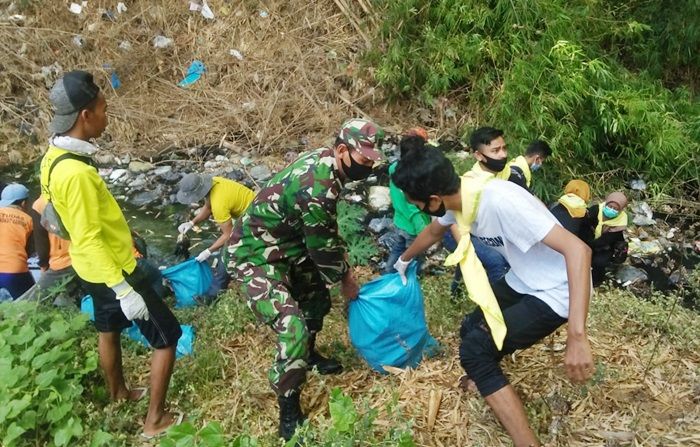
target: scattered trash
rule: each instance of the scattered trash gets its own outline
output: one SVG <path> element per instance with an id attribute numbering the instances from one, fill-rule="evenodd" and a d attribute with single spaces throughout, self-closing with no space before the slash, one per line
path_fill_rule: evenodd
<path id="1" fill-rule="evenodd" d="M 380 233 L 392 225 L 392 219 L 387 217 L 380 218 L 375 218 L 371 219 L 368 225 L 369 229 L 375 233 Z"/>
<path id="2" fill-rule="evenodd" d="M 384 211 L 388 210 L 391 204 L 390 192 L 388 187 L 382 186 L 373 186 L 369 188 L 369 204 L 370 208 L 374 211 Z"/>
<path id="3" fill-rule="evenodd" d="M 153 40 L 153 46 L 156 48 L 165 48 L 169 47 L 173 44 L 173 40 L 164 36 L 160 35 L 157 35 Z"/>
<path id="4" fill-rule="evenodd" d="M 105 10 L 102 14 L 101 16 L 103 20 L 111 21 L 112 22 L 116 22 L 116 13 L 110 10 Z"/>
<path id="5" fill-rule="evenodd" d="M 198 60 L 194 60 L 190 65 L 187 71 L 186 75 L 184 79 L 178 83 L 178 86 L 185 88 L 188 87 L 194 83 L 199 80 L 206 70 L 203 62 Z"/>
<path id="6" fill-rule="evenodd" d="M 110 81 L 112 88 L 116 90 L 117 89 L 121 87 L 121 82 L 116 72 L 117 71 L 113 71 L 110 76 Z"/>
<path id="7" fill-rule="evenodd" d="M 638 226 L 653 225 L 656 223 L 653 217 L 653 212 L 650 206 L 645 202 L 635 202 L 631 208 L 631 212 L 634 214 L 633 223 Z"/>
<path id="8" fill-rule="evenodd" d="M 350 202 L 355 203 L 359 203 L 363 201 L 363 197 L 359 194 L 353 194 L 346 197 L 346 199 Z"/>
<path id="9" fill-rule="evenodd" d="M 642 191 L 646 189 L 646 184 L 644 180 L 640 179 L 638 179 L 630 181 L 630 188 L 634 190 Z"/>
<path id="10" fill-rule="evenodd" d="M 253 163 L 253 160 L 249 157 L 243 157 L 240 159 L 240 163 L 245 166 L 247 166 Z"/>
<path id="11" fill-rule="evenodd" d="M 257 165 L 250 169 L 250 176 L 257 181 L 264 181 L 268 179 L 272 176 L 272 172 L 267 166 L 263 165 Z"/>
<path id="12" fill-rule="evenodd" d="M 230 55 L 241 61 L 243 60 L 243 56 L 241 52 L 239 50 L 235 49 L 230 49 L 229 52 Z"/>
<path id="13" fill-rule="evenodd" d="M 199 11 L 204 18 L 211 20 L 215 18 L 213 12 L 209 6 L 206 0 L 190 0 L 189 7 L 190 11 Z"/>
<path id="14" fill-rule="evenodd" d="M 617 282 L 621 284 L 624 287 L 626 287 L 637 282 L 644 281 L 648 279 L 647 273 L 643 270 L 639 268 L 629 265 L 622 265 L 617 271 L 615 275 Z"/>
<path id="15" fill-rule="evenodd" d="M 125 40 L 119 43 L 118 48 L 124 51 L 130 51 L 132 48 L 132 46 L 130 42 Z"/>
<path id="16" fill-rule="evenodd" d="M 186 259 L 190 258 L 190 241 L 188 236 L 184 233 L 180 233 L 177 238 L 176 243 L 175 249 L 173 255 L 178 259 L 186 260 Z"/>
<path id="17" fill-rule="evenodd" d="M 87 6 L 87 2 L 82 2 L 82 4 L 75 3 L 71 3 L 68 10 L 74 14 L 78 15 L 82 13 L 83 7 Z"/>
<path id="18" fill-rule="evenodd" d="M 85 44 L 85 40 L 84 40 L 83 36 L 79 35 L 75 35 L 72 39 L 72 43 L 76 46 L 80 48 L 83 48 Z"/>
<path id="19" fill-rule="evenodd" d="M 633 223 L 638 226 L 644 226 L 655 225 L 656 221 L 652 218 L 642 215 L 635 215 L 633 219 Z"/>
<path id="20" fill-rule="evenodd" d="M 656 240 L 652 241 L 641 241 L 637 238 L 631 238 L 628 245 L 628 254 L 631 256 L 637 256 L 639 257 L 649 255 L 657 254 L 662 252 L 663 248 L 660 242 Z"/>
<path id="21" fill-rule="evenodd" d="M 154 167 L 151 163 L 135 160 L 130 162 L 128 166 L 130 171 L 137 173 L 145 172 L 150 170 L 154 168 Z"/>
<path id="22" fill-rule="evenodd" d="M 289 164 L 290 163 L 291 163 L 297 159 L 299 155 L 299 153 L 295 151 L 289 151 L 285 153 L 284 157 L 284 161 Z"/>
<path id="23" fill-rule="evenodd" d="M 114 170 L 113 170 L 109 177 L 110 181 L 114 182 L 120 179 L 128 174 L 128 170 L 124 169 L 116 169 Z"/>
<path id="24" fill-rule="evenodd" d="M 260 10 L 259 12 L 259 16 L 262 18 L 266 18 L 270 15 L 269 14 L 268 12 L 264 10 Z"/>
<path id="25" fill-rule="evenodd" d="M 124 3 L 123 2 L 119 2 L 117 5 L 116 9 L 117 13 L 121 14 L 127 11 L 128 9 Z"/>

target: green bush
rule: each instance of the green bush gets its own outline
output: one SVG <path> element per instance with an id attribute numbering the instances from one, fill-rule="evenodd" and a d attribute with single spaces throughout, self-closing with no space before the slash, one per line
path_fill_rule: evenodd
<path id="1" fill-rule="evenodd" d="M 560 0 L 382 0 L 384 20 L 379 43 L 369 59 L 377 62 L 376 79 L 393 94 L 400 96 L 418 96 L 430 104 L 437 96 L 453 94 L 458 98 L 468 98 L 468 105 L 477 111 L 480 121 L 461 129 L 465 137 L 475 125 L 488 124 L 503 128 L 515 156 L 531 139 L 542 138 L 550 142 L 555 152 L 553 163 L 560 178 L 554 179 L 557 187 L 563 187 L 564 179 L 587 172 L 617 170 L 619 179 L 642 173 L 648 174 L 647 179 L 665 184 L 673 178 L 675 186 L 687 180 L 696 186 L 698 177 L 697 154 L 700 149 L 700 107 L 688 87 L 671 91 L 663 83 L 657 70 L 645 70 L 649 59 L 672 61 L 677 71 L 697 65 L 697 51 L 673 51 L 687 35 L 690 42 L 697 42 L 700 24 L 686 28 L 677 35 L 671 31 L 672 24 L 683 18 L 675 7 L 650 6 L 651 2 L 636 1 L 626 9 L 616 3 Z M 660 37 L 647 50 L 645 46 L 651 36 Z M 625 51 L 635 55 L 634 60 L 624 56 Z M 653 55 L 662 53 L 668 57 L 660 59 Z M 687 6 L 697 1 L 680 1 Z"/>
<path id="2" fill-rule="evenodd" d="M 339 233 L 346 243 L 350 261 L 352 265 L 367 265 L 372 257 L 378 255 L 379 252 L 374 239 L 366 234 L 366 228 L 362 223 L 368 212 L 359 205 L 351 204 L 344 201 L 340 201 L 337 206 L 337 218 Z"/>
<path id="3" fill-rule="evenodd" d="M 88 317 L 81 315 L 66 315 L 58 311 L 40 308 L 35 303 L 0 303 L 0 398 L 0 421 L 1 445 L 6 446 L 44 445 L 59 446 L 73 445 L 77 440 L 85 437 L 85 408 L 81 402 L 85 380 L 97 367 L 97 357 L 95 352 L 82 349 L 79 342 Z M 93 446 L 111 439 L 109 434 L 101 432 L 93 435 Z"/>

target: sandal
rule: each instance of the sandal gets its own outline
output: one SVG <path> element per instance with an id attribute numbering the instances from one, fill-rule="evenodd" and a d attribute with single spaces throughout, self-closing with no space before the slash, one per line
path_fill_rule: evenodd
<path id="1" fill-rule="evenodd" d="M 184 413 L 180 411 L 176 411 L 172 423 L 164 428 L 158 433 L 151 435 L 147 435 L 145 432 L 140 434 L 143 440 L 152 440 L 157 439 L 164 435 L 170 428 L 181 424 L 184 419 Z"/>

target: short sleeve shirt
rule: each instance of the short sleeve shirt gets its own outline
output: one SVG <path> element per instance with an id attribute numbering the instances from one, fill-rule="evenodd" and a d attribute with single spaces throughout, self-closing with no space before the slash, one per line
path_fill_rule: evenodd
<path id="1" fill-rule="evenodd" d="M 511 182 L 494 180 L 486 184 L 483 190 L 477 216 L 471 227 L 471 234 L 485 244 L 491 247 L 503 255 L 511 267 L 505 278 L 509 286 L 519 293 L 535 296 L 543 301 L 555 312 L 563 318 L 568 318 L 569 305 L 568 281 L 565 261 L 563 255 L 541 242 L 554 226 L 558 224 L 557 220 L 543 204 L 524 189 Z M 457 222 L 454 214 L 449 211 L 437 221 L 445 227 Z"/>
<path id="2" fill-rule="evenodd" d="M 26 247 L 29 239 L 32 235 L 33 225 L 31 217 L 17 207 L 11 206 L 0 208 L 0 273 L 22 273 L 28 271 Z"/>
<path id="3" fill-rule="evenodd" d="M 213 220 L 220 225 L 243 214 L 253 200 L 255 195 L 253 191 L 241 184 L 231 180 L 221 177 L 213 177 L 212 182 L 212 188 L 210 194 L 210 200 Z"/>

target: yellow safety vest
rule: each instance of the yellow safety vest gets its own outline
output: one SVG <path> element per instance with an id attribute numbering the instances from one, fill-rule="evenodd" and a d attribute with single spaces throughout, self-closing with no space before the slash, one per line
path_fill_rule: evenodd
<path id="1" fill-rule="evenodd" d="M 454 252 L 448 256 L 445 262 L 446 267 L 459 264 L 468 293 L 470 299 L 480 306 L 490 329 L 494 341 L 498 349 L 502 349 L 505 336 L 507 331 L 503 315 L 490 285 L 486 272 L 476 254 L 470 238 L 470 227 L 476 217 L 483 188 L 488 181 L 492 180 L 495 176 L 474 172 L 467 172 L 461 179 L 461 189 L 462 211 L 455 214 L 461 237 L 458 245 Z"/>

